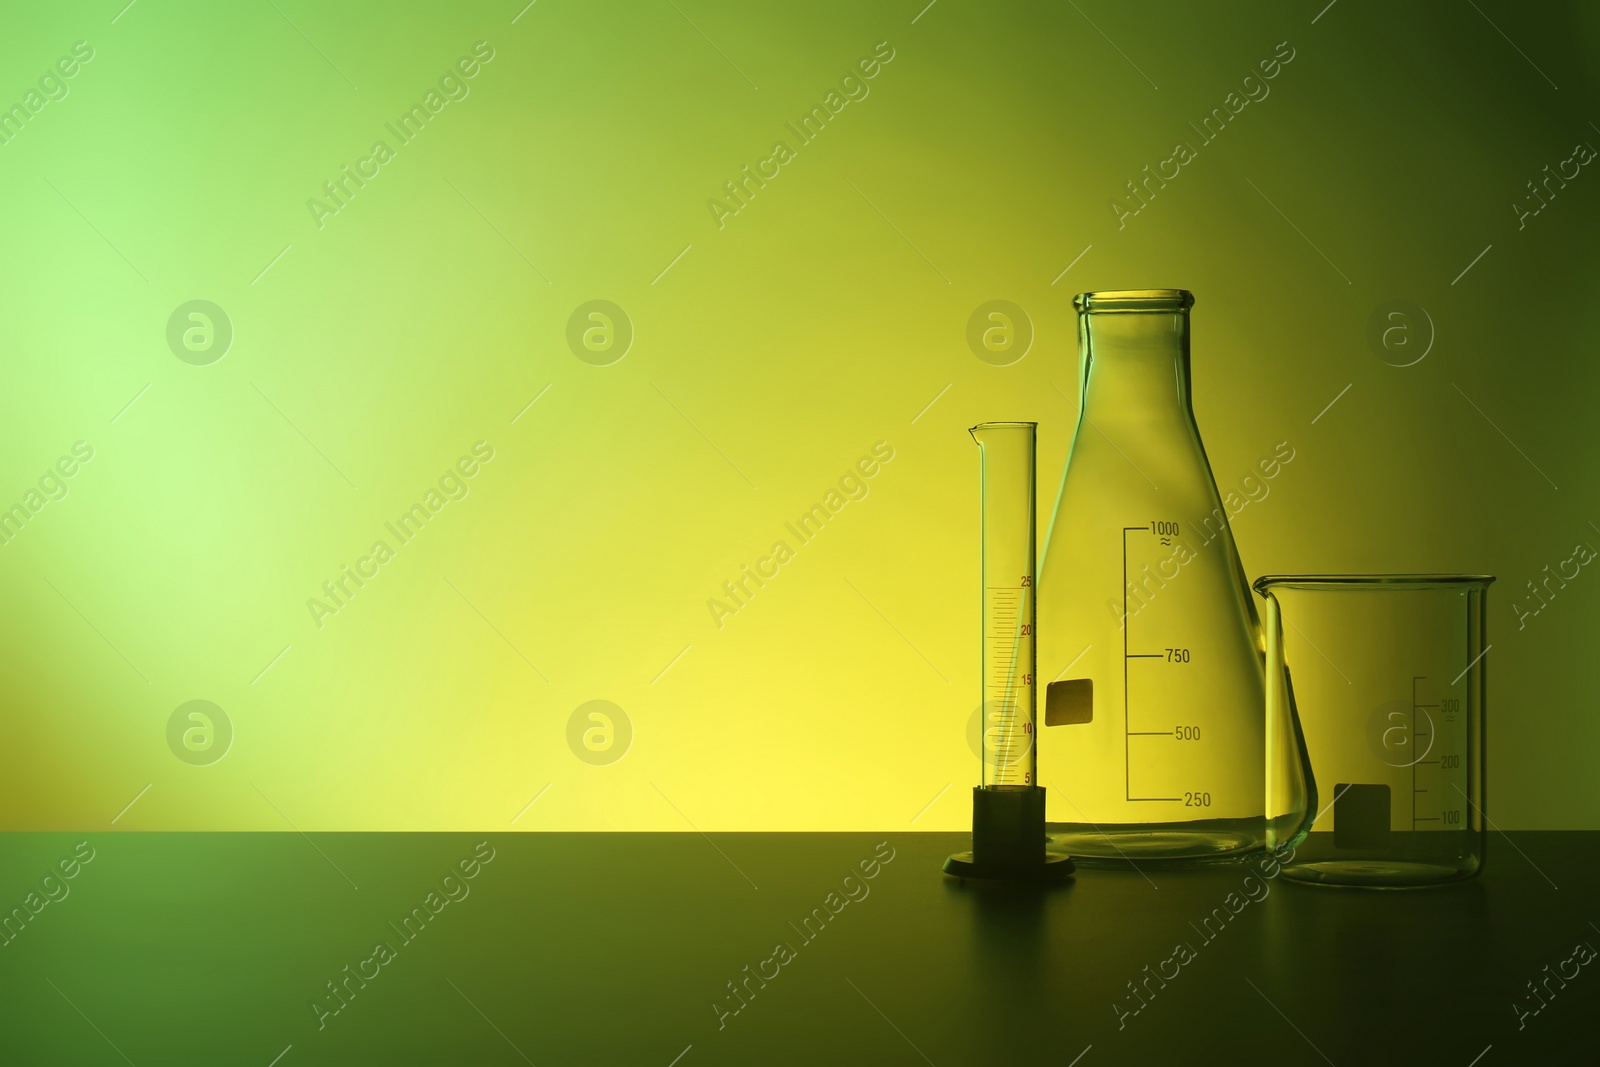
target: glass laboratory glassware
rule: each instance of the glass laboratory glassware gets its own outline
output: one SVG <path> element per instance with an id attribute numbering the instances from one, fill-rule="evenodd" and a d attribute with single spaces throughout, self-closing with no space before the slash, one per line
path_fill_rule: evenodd
<path id="1" fill-rule="evenodd" d="M 1072 861 L 1064 855 L 1047 854 L 1045 844 L 1045 790 L 1037 782 L 1035 651 L 1036 424 L 1029 422 L 989 422 L 969 430 L 981 453 L 981 784 L 973 791 L 973 849 L 948 858 L 944 870 L 959 877 L 1052 880 L 1072 873 Z"/>
<path id="2" fill-rule="evenodd" d="M 1089 292 L 1076 297 L 1081 358 L 1079 414 L 1040 569 L 1038 676 L 1046 685 L 1038 780 L 1051 790 L 1047 829 L 1050 843 L 1089 865 L 1153 859 L 1199 861 L 1230 858 L 1263 848 L 1267 832 L 1264 793 L 1264 648 L 1261 628 L 1190 404 L 1190 292 L 1172 289 Z"/>
<path id="3" fill-rule="evenodd" d="M 1485 594 L 1494 577 L 1466 575 L 1372 575 L 1364 576 L 1264 576 L 1253 585 L 1266 601 L 1268 737 L 1300 729 L 1317 785 L 1305 791 L 1314 816 L 1305 829 L 1268 845 L 1281 852 L 1294 849 L 1282 865 L 1285 876 L 1318 884 L 1379 887 L 1414 886 L 1471 877 L 1481 866 L 1484 841 L 1484 693 L 1486 678 Z M 1299 784 L 1270 746 L 1266 772 L 1269 797 L 1292 806 Z"/>

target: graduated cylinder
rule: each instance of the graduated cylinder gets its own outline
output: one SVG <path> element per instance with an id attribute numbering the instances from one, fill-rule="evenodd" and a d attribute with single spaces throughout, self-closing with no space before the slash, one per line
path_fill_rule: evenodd
<path id="1" fill-rule="evenodd" d="M 982 638 L 981 643 L 982 699 L 982 787 L 1037 786 L 1035 702 L 1035 457 L 1036 423 L 991 421 L 969 430 L 981 451 Z"/>
<path id="2" fill-rule="evenodd" d="M 1045 789 L 1039 785 L 1036 765 L 1035 678 L 1035 423 L 991 422 L 970 428 L 981 454 L 981 671 L 982 675 L 981 784 L 973 790 L 973 850 L 949 856 L 943 871 L 961 878 L 1052 881 L 1071 876 L 1075 866 L 1066 854 L 1045 850 Z"/>

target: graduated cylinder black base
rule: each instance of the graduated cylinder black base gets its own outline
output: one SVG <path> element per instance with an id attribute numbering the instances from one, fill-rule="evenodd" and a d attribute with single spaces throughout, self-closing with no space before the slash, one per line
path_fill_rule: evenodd
<path id="1" fill-rule="evenodd" d="M 945 873 L 964 879 L 1019 881 L 1057 881 L 1071 876 L 1076 869 L 1070 857 L 1062 853 L 1045 851 L 1045 788 L 1036 786 L 990 786 L 973 788 L 973 850 L 950 855 L 942 866 Z"/>

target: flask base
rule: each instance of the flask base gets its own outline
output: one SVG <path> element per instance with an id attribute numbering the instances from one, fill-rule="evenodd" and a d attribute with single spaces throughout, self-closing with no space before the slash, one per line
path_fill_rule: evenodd
<path id="1" fill-rule="evenodd" d="M 1208 820 L 1196 823 L 1117 825 L 1098 825 L 1066 823 L 1048 823 L 1046 829 L 1047 848 L 1072 854 L 1086 867 L 1124 867 L 1146 861 L 1174 865 L 1183 865 L 1233 862 L 1264 849 L 1264 821 L 1260 819 Z"/>

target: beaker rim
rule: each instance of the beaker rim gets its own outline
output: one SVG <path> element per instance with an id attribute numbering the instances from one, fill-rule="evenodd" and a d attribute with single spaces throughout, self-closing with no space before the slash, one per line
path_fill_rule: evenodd
<path id="1" fill-rule="evenodd" d="M 1074 308 L 1081 313 L 1122 312 L 1172 312 L 1188 310 L 1194 303 L 1194 296 L 1190 291 L 1173 288 L 1151 288 L 1143 289 L 1084 291 L 1073 298 Z"/>
<path id="2" fill-rule="evenodd" d="M 1353 588 L 1426 588 L 1464 585 L 1486 587 L 1497 579 L 1494 575 L 1419 573 L 1387 574 L 1337 574 L 1263 575 L 1251 585 L 1259 595 L 1266 596 L 1269 589 L 1280 586 L 1301 589 Z"/>

